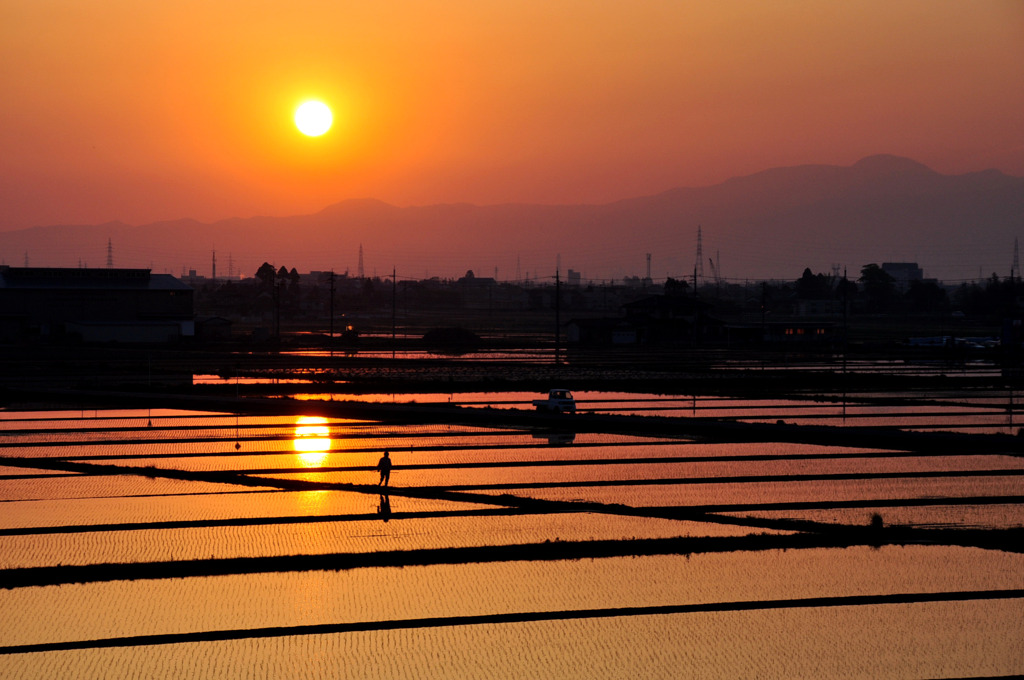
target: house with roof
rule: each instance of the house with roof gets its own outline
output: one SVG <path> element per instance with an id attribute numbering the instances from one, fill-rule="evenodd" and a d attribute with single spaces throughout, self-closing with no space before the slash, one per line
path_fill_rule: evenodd
<path id="1" fill-rule="evenodd" d="M 710 314 L 710 305 L 693 297 L 678 295 L 650 295 L 622 306 L 623 315 L 615 318 L 589 319 L 574 319 L 567 324 L 567 340 L 572 343 L 596 345 L 695 345 L 719 343 L 724 339 L 724 324 Z"/>

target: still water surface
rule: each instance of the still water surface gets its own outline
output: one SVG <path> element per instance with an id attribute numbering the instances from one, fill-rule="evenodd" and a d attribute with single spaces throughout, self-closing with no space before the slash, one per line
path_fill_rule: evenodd
<path id="1" fill-rule="evenodd" d="M 0 590 L 0 669 L 9 677 L 681 677 L 844 677 L 1006 675 L 1024 671 L 1024 557 L 1020 553 L 945 545 L 896 545 L 777 549 L 760 542 L 794 537 L 785 520 L 864 526 L 878 512 L 888 524 L 1021 527 L 1021 457 L 996 453 L 924 456 L 907 452 L 773 442 L 711 443 L 675 438 L 587 433 L 572 437 L 512 429 L 386 425 L 365 421 L 251 417 L 195 412 L 0 413 L 0 576 L 9 587 Z M 540 546 L 625 545 L 627 556 L 540 559 Z M 106 581 L 72 569 L 85 565 L 156 565 L 154 576 Z M 61 585 L 18 585 L 11 579 L 23 569 L 40 567 L 69 580 Z M 231 570 L 233 558 L 291 558 L 285 569 Z M 373 467 L 385 448 L 396 461 L 389 492 L 381 493 Z M 511 548 L 512 552 L 492 562 L 460 557 L 462 549 Z M 686 549 L 646 555 L 643 540 L 685 540 Z M 768 417 L 748 404 L 717 403 L 728 416 Z M 228 569 L 221 575 L 179 577 L 178 569 L 194 564 Z M 358 557 L 382 555 L 403 566 L 359 566 Z M 303 566 L 302 556 L 339 560 L 339 569 Z"/>

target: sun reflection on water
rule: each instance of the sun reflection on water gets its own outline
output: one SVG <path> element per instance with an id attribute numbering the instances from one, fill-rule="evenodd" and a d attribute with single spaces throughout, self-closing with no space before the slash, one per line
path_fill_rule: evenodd
<path id="1" fill-rule="evenodd" d="M 293 448 L 297 452 L 300 463 L 305 467 L 320 467 L 326 459 L 331 447 L 330 433 L 326 419 L 320 417 L 302 416 L 297 419 L 293 444 Z"/>

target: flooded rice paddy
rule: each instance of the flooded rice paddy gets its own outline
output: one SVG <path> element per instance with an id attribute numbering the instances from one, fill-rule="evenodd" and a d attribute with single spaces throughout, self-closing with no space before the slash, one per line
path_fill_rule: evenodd
<path id="1" fill-rule="evenodd" d="M 1024 425 L 1024 395 L 1010 390 L 980 390 L 973 393 L 949 393 L 941 392 L 900 394 L 822 394 L 806 399 L 768 399 L 689 395 L 669 395 L 582 391 L 575 394 L 578 413 L 710 418 L 729 421 L 774 423 L 780 420 L 790 424 L 843 426 L 856 425 L 925 431 L 979 432 L 1016 434 Z M 466 407 L 525 410 L 533 409 L 532 400 L 544 395 L 529 392 L 473 393 L 365 394 L 353 397 L 328 393 L 311 392 L 296 394 L 295 398 L 313 401 L 331 401 L 356 398 L 362 401 L 403 404 L 447 404 Z"/>
<path id="2" fill-rule="evenodd" d="M 1024 671 L 1024 554 L 1007 546 L 957 537 L 1024 527 L 1024 462 L 1018 446 L 931 450 L 796 443 L 784 441 L 714 441 L 688 436 L 554 432 L 518 428 L 156 410 L 0 412 L 0 677 L 269 677 L 278 678 L 503 677 L 613 678 L 740 677 L 770 678 L 1006 676 Z M 1010 428 L 1000 403 L 943 399 L 938 403 L 890 412 L 864 405 L 866 420 L 891 428 Z M 759 403 L 703 398 L 702 414 L 753 422 L 816 421 L 826 407 L 804 402 Z M 684 411 L 682 400 L 593 394 L 588 408 L 615 412 Z M 525 395 L 432 397 L 494 408 L 524 408 Z M 395 461 L 389 488 L 379 487 L 375 465 L 385 449 Z"/>

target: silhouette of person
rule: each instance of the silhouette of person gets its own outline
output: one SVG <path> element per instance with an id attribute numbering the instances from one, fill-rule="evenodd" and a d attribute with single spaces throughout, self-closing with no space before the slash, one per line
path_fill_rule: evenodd
<path id="1" fill-rule="evenodd" d="M 388 486 L 392 467 L 392 462 L 389 456 L 389 451 L 385 450 L 383 456 L 379 461 L 376 468 L 380 473 L 380 478 L 378 485 Z"/>
<path id="2" fill-rule="evenodd" d="M 380 500 L 378 508 L 378 512 L 384 522 L 388 522 L 391 515 L 391 509 L 389 496 L 385 494 L 380 496 Z"/>

